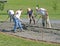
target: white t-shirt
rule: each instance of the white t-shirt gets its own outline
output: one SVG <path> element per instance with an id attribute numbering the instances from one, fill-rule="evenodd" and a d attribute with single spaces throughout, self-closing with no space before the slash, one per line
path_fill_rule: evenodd
<path id="1" fill-rule="evenodd" d="M 9 15 L 13 15 L 14 13 L 14 11 L 13 10 L 9 10 L 8 13 Z"/>
<path id="2" fill-rule="evenodd" d="M 15 17 L 16 16 L 19 20 L 22 12 L 23 11 L 18 10 L 17 9 Z"/>
<path id="3" fill-rule="evenodd" d="M 42 15 L 46 15 L 46 9 L 42 8 L 39 8 L 39 13 Z"/>

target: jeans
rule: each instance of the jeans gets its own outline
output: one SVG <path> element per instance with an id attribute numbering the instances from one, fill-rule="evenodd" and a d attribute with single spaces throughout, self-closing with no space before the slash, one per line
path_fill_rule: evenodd
<path id="1" fill-rule="evenodd" d="M 14 17 L 13 20 L 15 24 L 14 25 L 14 30 L 15 32 L 18 26 L 21 30 L 22 31 L 23 30 L 21 22 L 18 18 Z"/>

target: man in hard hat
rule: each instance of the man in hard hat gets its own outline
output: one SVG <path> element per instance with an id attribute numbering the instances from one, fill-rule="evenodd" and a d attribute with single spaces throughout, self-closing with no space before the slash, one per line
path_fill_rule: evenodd
<path id="1" fill-rule="evenodd" d="M 15 16 L 14 14 L 14 19 L 13 19 L 15 24 L 14 25 L 14 30 L 13 28 L 14 32 L 16 32 L 17 27 L 18 28 L 22 29 L 19 31 L 24 31 L 21 23 L 21 18 L 20 18 L 22 11 L 22 9 L 18 10 L 17 9 Z"/>
<path id="2" fill-rule="evenodd" d="M 42 26 L 47 28 L 51 28 L 51 26 L 48 14 L 47 10 L 44 8 L 40 8 L 36 7 L 37 12 L 41 15 L 42 19 Z"/>
<path id="3" fill-rule="evenodd" d="M 7 10 L 9 17 L 8 15 L 8 19 L 10 16 L 10 23 L 13 19 L 14 14 L 14 10 Z"/>
<path id="4" fill-rule="evenodd" d="M 28 7 L 27 12 L 29 19 L 29 23 L 30 25 L 32 21 L 32 19 L 35 25 L 35 19 L 33 13 L 33 11 L 30 7 L 29 9 Z"/>

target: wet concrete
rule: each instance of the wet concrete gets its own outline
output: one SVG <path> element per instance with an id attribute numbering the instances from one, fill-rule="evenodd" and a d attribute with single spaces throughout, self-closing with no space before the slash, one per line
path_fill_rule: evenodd
<path id="1" fill-rule="evenodd" d="M 23 29 L 26 31 L 22 32 L 18 32 L 20 31 L 18 28 L 16 33 L 14 33 L 11 31 L 13 28 L 14 23 L 12 21 L 11 23 L 8 21 L 2 22 L 1 20 L 0 25 L 0 31 L 5 32 L 3 33 L 11 34 L 17 36 L 28 38 L 30 39 L 41 40 L 49 42 L 55 42 L 60 43 L 60 21 L 58 20 L 59 21 L 55 20 L 51 20 L 52 28 L 51 29 L 47 28 L 49 29 L 45 28 L 42 28 L 41 20 L 39 20 L 38 24 L 37 22 L 35 26 L 33 23 L 30 25 L 28 24 L 28 20 L 27 19 L 23 19 L 23 23 L 26 25 L 24 26 L 28 29 Z M 36 19 L 36 21 L 37 21 L 37 20 Z"/>
<path id="2" fill-rule="evenodd" d="M 60 23 L 60 20 L 50 20 L 51 23 Z M 36 23 L 38 20 L 38 24 L 39 22 L 40 24 L 42 19 L 40 17 L 39 21 L 38 19 L 34 19 L 36 20 Z M 22 19 L 23 21 L 28 22 L 29 22 L 28 19 Z"/>

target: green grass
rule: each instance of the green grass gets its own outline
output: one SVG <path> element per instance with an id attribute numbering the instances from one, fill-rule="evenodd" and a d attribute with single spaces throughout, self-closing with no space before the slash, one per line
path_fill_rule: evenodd
<path id="1" fill-rule="evenodd" d="M 48 14 L 49 12 L 50 19 L 55 19 L 59 20 L 60 18 L 60 0 L 6 0 L 9 2 L 5 3 L 5 9 L 2 11 L 0 11 L 0 17 L 2 14 L 2 17 L 0 19 L 4 20 L 4 17 L 7 18 L 6 15 L 7 15 L 7 10 L 9 9 L 13 9 L 15 11 L 18 9 L 22 8 L 23 9 L 22 18 L 26 18 L 26 11 L 29 6 L 31 8 L 35 11 L 33 12 L 37 12 L 35 10 L 35 8 L 38 3 L 39 7 L 43 7 L 47 9 L 48 9 Z M 55 1 L 57 1 L 57 8 L 56 12 L 53 10 L 54 2 Z M 4 14 L 5 16 L 3 16 Z"/>
<path id="2" fill-rule="evenodd" d="M 0 34 L 0 46 L 60 46 L 59 44 L 51 44 L 47 43 L 49 44 L 41 42 L 37 41 L 33 41 L 22 38 L 15 37 L 1 33 Z"/>

